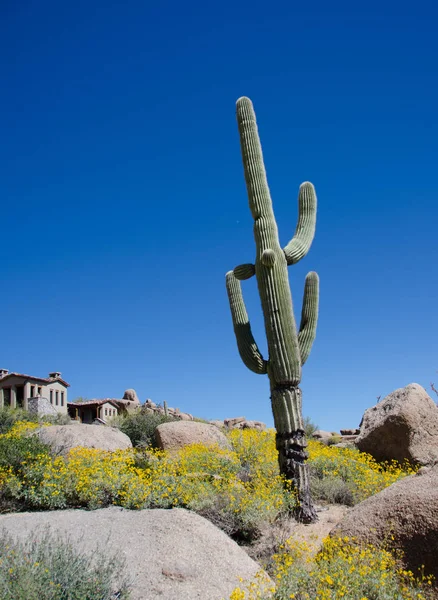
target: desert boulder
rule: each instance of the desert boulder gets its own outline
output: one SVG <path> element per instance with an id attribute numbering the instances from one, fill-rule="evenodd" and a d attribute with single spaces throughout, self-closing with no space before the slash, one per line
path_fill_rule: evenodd
<path id="1" fill-rule="evenodd" d="M 92 554 L 97 547 L 104 548 L 108 555 L 117 554 L 125 558 L 127 578 L 132 582 L 132 600 L 219 600 L 229 597 L 233 589 L 239 585 L 239 578 L 252 579 L 261 567 L 242 549 L 223 532 L 201 516 L 187 510 L 178 508 L 169 510 L 161 509 L 134 511 L 113 507 L 90 511 L 72 510 L 4 515 L 0 516 L 0 529 L 4 529 L 14 537 L 23 540 L 34 530 L 48 527 L 62 535 L 67 535 L 75 546 L 85 553 Z"/>
<path id="2" fill-rule="evenodd" d="M 41 441 L 49 446 L 54 454 L 66 455 L 72 448 L 77 447 L 95 448 L 108 451 L 131 448 L 132 444 L 129 437 L 116 428 L 103 426 L 84 424 L 75 424 L 73 425 L 45 426 L 34 431 L 30 434 L 37 436 Z"/>
<path id="3" fill-rule="evenodd" d="M 164 450 L 177 450 L 185 446 L 196 443 L 202 443 L 208 445 L 218 444 L 222 448 L 230 450 L 231 446 L 226 437 L 216 426 L 209 424 L 192 421 L 176 421 L 167 423 L 160 424 L 155 431 L 155 436 L 158 447 Z"/>
<path id="4" fill-rule="evenodd" d="M 360 451 L 369 453 L 378 460 L 396 460 L 400 462 L 407 460 L 413 463 L 425 465 L 432 464 L 438 460 L 438 408 L 422 386 L 414 383 L 394 391 L 373 407 L 365 411 L 360 428 L 360 433 L 355 442 Z"/>
<path id="5" fill-rule="evenodd" d="M 438 541 L 438 465 L 428 469 L 423 468 L 421 474 L 412 475 L 398 481 L 387 488 L 350 509 L 342 521 L 337 525 L 331 534 L 354 537 L 360 541 L 378 546 L 389 545 L 392 549 L 401 550 L 405 556 L 406 567 L 415 571 L 424 564 L 426 573 L 431 573 L 438 577 L 438 563 L 437 559 Z"/>

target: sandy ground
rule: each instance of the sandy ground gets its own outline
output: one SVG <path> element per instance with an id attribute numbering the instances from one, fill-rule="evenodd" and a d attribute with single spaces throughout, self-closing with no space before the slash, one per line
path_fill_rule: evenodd
<path id="1" fill-rule="evenodd" d="M 328 506 L 320 509 L 318 513 L 318 520 L 316 523 L 307 525 L 299 524 L 292 525 L 291 530 L 291 537 L 307 542 L 310 546 L 315 546 L 315 552 L 320 547 L 322 541 L 344 516 L 349 509 L 348 507 L 341 505 L 328 505 Z"/>
<path id="2" fill-rule="evenodd" d="M 252 546 L 244 547 L 248 554 L 263 565 L 278 549 L 279 545 L 284 543 L 287 539 L 292 538 L 296 540 L 306 542 L 312 550 L 311 554 L 316 553 L 321 546 L 322 540 L 329 535 L 330 532 L 342 519 L 349 509 L 349 507 L 341 505 L 329 505 L 322 507 L 318 507 L 318 522 L 308 525 L 300 524 L 291 519 L 282 521 L 269 526 L 264 529 L 260 538 Z"/>

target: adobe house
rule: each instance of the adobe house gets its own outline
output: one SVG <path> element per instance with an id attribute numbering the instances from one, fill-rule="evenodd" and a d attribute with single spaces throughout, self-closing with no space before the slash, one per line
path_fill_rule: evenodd
<path id="1" fill-rule="evenodd" d="M 67 414 L 67 388 L 71 386 L 62 378 L 60 372 L 51 372 L 47 378 L 42 378 L 14 372 L 10 372 L 5 369 L 0 369 L 0 408 L 7 407 L 28 409 L 29 400 L 41 398 L 47 400 L 59 414 Z"/>
<path id="2" fill-rule="evenodd" d="M 107 398 L 105 399 L 95 399 L 78 402 L 68 402 L 68 413 L 72 419 L 77 420 L 88 425 L 96 421 L 105 423 L 110 419 L 116 416 L 119 412 L 119 407 L 116 400 Z"/>
<path id="3" fill-rule="evenodd" d="M 131 412 L 140 408 L 140 402 L 134 389 L 127 389 L 122 399 L 109 398 L 97 399 L 92 399 L 80 402 L 68 402 L 68 413 L 72 419 L 86 423 L 103 422 L 104 424 L 110 419 L 122 413 Z"/>

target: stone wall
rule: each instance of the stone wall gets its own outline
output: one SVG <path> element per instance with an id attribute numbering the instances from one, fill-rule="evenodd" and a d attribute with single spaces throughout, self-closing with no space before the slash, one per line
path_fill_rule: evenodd
<path id="1" fill-rule="evenodd" d="M 58 412 L 48 399 L 41 397 L 28 398 L 28 412 L 39 416 L 52 415 L 57 416 Z"/>

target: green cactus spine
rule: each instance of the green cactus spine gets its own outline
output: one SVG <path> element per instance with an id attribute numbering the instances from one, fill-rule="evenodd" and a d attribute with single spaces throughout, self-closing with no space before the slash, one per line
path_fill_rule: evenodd
<path id="1" fill-rule="evenodd" d="M 300 327 L 298 333 L 295 322 L 287 267 L 298 262 L 307 254 L 314 236 L 316 219 L 316 196 L 313 185 L 308 182 L 301 184 L 298 197 L 299 211 L 298 222 L 294 236 L 284 249 L 281 248 L 267 180 L 254 110 L 250 100 L 244 97 L 237 100 L 237 115 L 243 163 L 250 208 L 254 221 L 254 234 L 256 245 L 256 263 L 241 265 L 226 274 L 226 283 L 235 333 L 240 355 L 245 365 L 256 374 L 268 374 L 270 385 L 280 471 L 286 479 L 292 481 L 298 496 L 299 506 L 296 511 L 296 517 L 302 522 L 314 522 L 317 517 L 310 497 L 305 437 L 302 410 L 301 392 L 299 388 L 302 366 L 308 358 L 315 336 L 318 313 L 319 279 L 317 273 L 311 272 L 306 277 Z M 263 358 L 253 337 L 242 294 L 240 281 L 256 275 L 264 317 L 269 356 L 267 360 Z"/>

